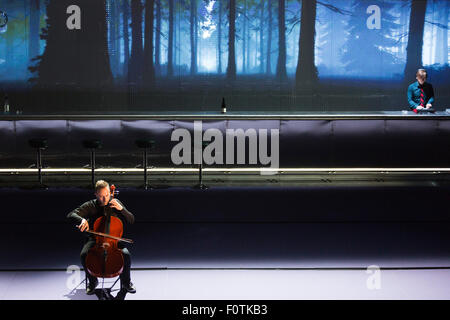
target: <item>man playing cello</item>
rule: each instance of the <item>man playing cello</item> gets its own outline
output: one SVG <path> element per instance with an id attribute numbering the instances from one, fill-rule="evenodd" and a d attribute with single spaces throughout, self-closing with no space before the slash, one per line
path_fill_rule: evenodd
<path id="1" fill-rule="evenodd" d="M 126 209 L 122 203 L 117 199 L 111 199 L 110 186 L 105 180 L 98 180 L 95 186 L 95 193 L 96 199 L 91 200 L 86 202 L 79 207 L 68 214 L 67 217 L 78 224 L 77 226 L 82 232 L 91 230 L 96 219 L 107 214 L 114 216 L 130 224 L 134 224 L 134 215 Z M 123 270 L 120 277 L 122 289 L 130 293 L 135 293 L 136 289 L 131 281 L 130 274 L 131 261 L 130 258 L 130 252 L 119 242 L 120 248 L 122 251 L 124 263 Z M 84 245 L 80 255 L 82 264 L 89 280 L 86 292 L 89 296 L 93 294 L 98 283 L 98 279 L 87 272 L 86 263 L 86 257 L 89 251 L 96 243 L 95 236 L 90 235 L 87 241 Z"/>

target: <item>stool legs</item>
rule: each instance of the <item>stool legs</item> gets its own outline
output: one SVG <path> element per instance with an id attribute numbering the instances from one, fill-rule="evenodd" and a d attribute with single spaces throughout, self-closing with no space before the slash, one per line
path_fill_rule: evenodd
<path id="1" fill-rule="evenodd" d="M 199 164 L 199 169 L 198 184 L 194 186 L 194 188 L 198 189 L 202 189 L 204 190 L 209 188 L 207 186 L 203 184 L 203 156 Z M 203 142 L 202 145 L 202 156 L 206 146 L 208 145 L 208 142 Z"/>
<path id="2" fill-rule="evenodd" d="M 202 179 L 202 170 L 203 168 L 202 161 L 199 166 L 199 185 L 202 186 L 203 186 Z"/>
<path id="3" fill-rule="evenodd" d="M 135 139 L 135 144 L 139 149 L 143 150 L 143 157 L 142 164 L 144 172 L 144 185 L 145 190 L 149 189 L 153 189 L 153 187 L 148 185 L 148 151 L 153 149 L 155 144 L 155 141 L 147 138 L 141 138 L 136 140 Z"/>
<path id="4" fill-rule="evenodd" d="M 43 183 L 42 178 L 42 152 L 41 148 L 38 148 L 37 151 L 37 164 L 36 164 L 38 171 L 38 179 L 39 183 L 42 187 Z"/>
<path id="5" fill-rule="evenodd" d="M 144 177 L 144 187 L 147 191 L 148 187 L 147 170 L 148 163 L 146 162 L 148 161 L 147 156 L 147 148 L 145 148 L 143 152 L 143 159 Z"/>
<path id="6" fill-rule="evenodd" d="M 194 186 L 194 188 L 198 189 L 202 189 L 204 190 L 209 188 L 207 186 L 203 184 L 203 175 L 202 177 L 203 170 L 203 166 L 201 162 L 199 165 L 199 174 L 198 178 L 199 180 L 198 184 Z"/>
<path id="7" fill-rule="evenodd" d="M 95 186 L 95 153 L 95 149 L 91 149 L 90 159 L 91 167 L 91 182 L 93 189 Z"/>
<path id="8" fill-rule="evenodd" d="M 47 188 L 47 187 L 43 185 L 42 176 L 42 150 L 46 150 L 48 146 L 47 139 L 43 138 L 33 138 L 28 141 L 29 145 L 36 150 L 36 155 L 37 153 L 36 160 L 36 167 L 38 171 L 38 178 L 39 186 L 42 187 Z"/>

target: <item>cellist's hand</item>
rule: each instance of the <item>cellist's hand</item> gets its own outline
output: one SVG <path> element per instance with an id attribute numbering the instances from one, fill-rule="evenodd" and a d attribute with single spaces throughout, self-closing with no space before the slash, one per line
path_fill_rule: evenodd
<path id="1" fill-rule="evenodd" d="M 103 242 L 105 243 L 101 243 L 103 244 L 101 245 L 104 249 L 108 249 L 110 247 L 110 243 L 106 242 Z"/>
<path id="2" fill-rule="evenodd" d="M 89 224 L 87 220 L 85 219 L 83 219 L 81 223 L 77 226 L 80 230 L 81 232 L 88 231 L 89 229 Z"/>
<path id="3" fill-rule="evenodd" d="M 114 208 L 118 210 L 119 211 L 121 211 L 123 208 L 116 199 L 112 199 L 109 204 L 110 209 L 111 208 Z"/>

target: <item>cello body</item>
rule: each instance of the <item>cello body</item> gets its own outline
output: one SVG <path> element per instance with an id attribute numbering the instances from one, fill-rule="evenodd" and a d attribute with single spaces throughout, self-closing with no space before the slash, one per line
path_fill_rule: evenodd
<path id="1" fill-rule="evenodd" d="M 103 233 L 105 234 L 105 236 L 96 235 L 96 243 L 88 252 L 86 259 L 86 268 L 91 275 L 102 278 L 111 278 L 120 275 L 123 269 L 124 261 L 122 251 L 118 246 L 119 240 L 107 237 L 106 234 L 117 238 L 121 238 L 123 233 L 123 225 L 121 220 L 114 216 L 108 215 L 97 218 L 93 225 L 94 232 Z M 112 194 L 114 196 L 114 188 L 111 188 Z"/>

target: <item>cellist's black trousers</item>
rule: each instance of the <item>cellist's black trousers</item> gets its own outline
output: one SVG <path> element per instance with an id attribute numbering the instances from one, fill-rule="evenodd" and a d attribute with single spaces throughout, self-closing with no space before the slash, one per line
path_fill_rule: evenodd
<path id="1" fill-rule="evenodd" d="M 122 252 L 124 261 L 124 265 L 122 273 L 120 275 L 120 279 L 122 284 L 127 286 L 130 282 L 130 270 L 131 262 L 130 253 L 127 248 L 121 248 L 120 243 L 118 247 L 122 249 Z M 93 283 L 96 279 L 96 277 L 92 276 L 87 270 L 85 261 L 89 250 L 91 248 L 96 244 L 96 242 L 92 240 L 88 240 L 84 245 L 80 255 L 81 261 L 81 263 L 86 273 L 87 278 L 89 279 L 89 283 Z"/>

